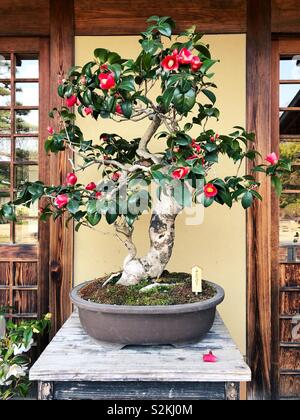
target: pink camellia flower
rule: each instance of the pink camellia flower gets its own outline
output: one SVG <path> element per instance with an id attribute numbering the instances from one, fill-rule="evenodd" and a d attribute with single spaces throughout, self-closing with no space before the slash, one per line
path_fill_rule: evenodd
<path id="1" fill-rule="evenodd" d="M 177 169 L 173 171 L 172 175 L 174 179 L 180 180 L 184 178 L 189 174 L 190 170 L 191 169 L 183 167 L 178 169 Z"/>
<path id="2" fill-rule="evenodd" d="M 111 72 L 112 73 L 99 74 L 100 86 L 102 90 L 106 90 L 113 89 L 116 85 L 115 77 L 113 73 Z"/>
<path id="3" fill-rule="evenodd" d="M 204 188 L 204 193 L 207 198 L 211 198 L 215 197 L 218 193 L 218 191 L 216 187 L 212 184 L 206 184 Z"/>
<path id="4" fill-rule="evenodd" d="M 59 208 L 60 209 L 64 208 L 68 203 L 69 201 L 69 197 L 65 194 L 60 194 L 62 195 L 58 195 L 54 201 L 55 206 Z"/>
<path id="5" fill-rule="evenodd" d="M 48 134 L 52 136 L 54 133 L 55 132 L 53 128 L 49 126 L 47 129 L 48 133 Z"/>
<path id="6" fill-rule="evenodd" d="M 123 111 L 121 105 L 122 104 L 117 104 L 116 107 L 116 112 L 119 114 L 123 115 Z"/>
<path id="7" fill-rule="evenodd" d="M 218 359 L 217 358 L 213 353 L 213 352 L 210 351 L 209 354 L 203 355 L 203 361 L 206 363 L 216 363 Z"/>
<path id="8" fill-rule="evenodd" d="M 121 175 L 119 172 L 117 172 L 112 175 L 112 179 L 115 183 L 116 182 L 120 179 Z"/>
<path id="9" fill-rule="evenodd" d="M 197 71 L 202 67 L 203 63 L 198 56 L 194 56 L 192 59 L 191 64 L 191 68 L 193 72 L 196 72 Z"/>
<path id="10" fill-rule="evenodd" d="M 85 188 L 87 191 L 94 191 L 97 187 L 95 183 L 93 182 L 92 182 L 88 184 Z"/>
<path id="11" fill-rule="evenodd" d="M 66 105 L 68 108 L 72 108 L 77 102 L 77 96 L 75 95 L 73 95 L 67 98 L 66 99 Z"/>
<path id="12" fill-rule="evenodd" d="M 88 116 L 92 114 L 93 114 L 93 109 L 89 107 L 85 107 L 84 110 L 85 115 Z"/>
<path id="13" fill-rule="evenodd" d="M 191 51 L 186 48 L 183 48 L 180 52 L 178 56 L 178 60 L 179 64 L 186 65 L 191 64 L 194 56 L 193 55 Z"/>
<path id="14" fill-rule="evenodd" d="M 80 80 L 80 82 L 82 85 L 86 85 L 87 84 L 87 80 L 85 76 L 82 76 Z"/>
<path id="15" fill-rule="evenodd" d="M 185 160 L 192 160 L 199 159 L 199 156 L 197 155 L 192 155 Z"/>
<path id="16" fill-rule="evenodd" d="M 268 162 L 272 165 L 276 165 L 278 163 L 279 159 L 279 158 L 275 152 L 272 153 L 268 155 L 267 154 L 266 161 Z"/>
<path id="17" fill-rule="evenodd" d="M 78 178 L 77 177 L 74 173 L 69 173 L 68 175 L 67 173 L 66 181 L 68 186 L 74 186 L 77 182 Z"/>
<path id="18" fill-rule="evenodd" d="M 161 64 L 164 69 L 164 70 L 169 71 L 177 70 L 179 69 L 179 65 L 178 61 L 177 56 L 171 55 L 173 56 L 169 56 L 165 57 L 161 63 Z"/>

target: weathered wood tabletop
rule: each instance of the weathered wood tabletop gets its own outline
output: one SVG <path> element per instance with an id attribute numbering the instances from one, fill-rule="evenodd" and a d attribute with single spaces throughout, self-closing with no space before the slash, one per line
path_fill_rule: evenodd
<path id="1" fill-rule="evenodd" d="M 174 348 L 170 346 L 156 347 L 126 347 L 120 350 L 99 345 L 87 336 L 80 324 L 78 314 L 75 312 L 52 341 L 30 371 L 30 380 L 39 382 L 40 399 L 67 399 L 71 398 L 112 399 L 117 396 L 121 399 L 133 399 L 142 395 L 147 399 L 154 399 L 171 397 L 181 399 L 199 399 L 204 398 L 237 399 L 239 391 L 239 383 L 251 381 L 251 373 L 242 356 L 219 315 L 211 331 L 201 342 L 180 348 Z M 203 363 L 203 357 L 211 349 L 218 358 L 218 363 Z"/>

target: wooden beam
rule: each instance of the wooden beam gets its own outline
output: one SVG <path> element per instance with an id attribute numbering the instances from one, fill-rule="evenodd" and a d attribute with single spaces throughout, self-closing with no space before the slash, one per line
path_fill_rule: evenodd
<path id="1" fill-rule="evenodd" d="M 272 33 L 289 33 L 300 34 L 300 5 L 299 0 L 272 0 Z"/>
<path id="2" fill-rule="evenodd" d="M 207 33 L 242 33 L 246 32 L 246 0 L 190 0 L 188 3 L 184 0 L 154 0 L 150 1 L 146 0 L 118 1 L 108 0 L 104 1 L 100 0 L 75 0 L 76 35 L 133 35 L 138 34 L 145 29 L 146 21 L 151 15 L 171 16 L 178 22 L 178 30 L 181 31 L 197 23 L 200 31 Z"/>
<path id="3" fill-rule="evenodd" d="M 53 314 L 52 331 L 53 334 L 57 331 L 71 314 L 72 308 L 69 297 L 69 293 L 73 285 L 73 226 L 70 222 L 68 229 L 65 226 L 65 220 L 59 220 L 55 222 L 51 222 L 50 238 L 50 310 Z M 50 76 L 51 81 L 50 86 L 50 98 L 51 108 L 56 107 L 61 107 L 62 102 L 57 93 L 57 87 L 60 80 L 64 78 L 70 67 L 74 65 L 74 0 L 64 0 L 62 8 L 62 0 L 51 0 L 50 5 L 51 26 L 50 55 L 51 59 Z M 56 185 L 61 184 L 65 181 L 66 175 L 70 170 L 67 153 L 61 153 L 57 155 L 51 155 L 50 164 L 50 174 L 51 178 L 50 182 Z"/>
<path id="4" fill-rule="evenodd" d="M 261 183 L 260 192 L 263 197 L 263 202 L 257 201 L 253 209 L 248 211 L 247 224 L 247 273 L 248 277 L 247 294 L 247 321 L 248 325 L 247 332 L 247 351 L 248 363 L 252 369 L 253 381 L 249 388 L 249 399 L 269 399 L 271 395 L 271 381 L 270 377 L 271 365 L 271 248 L 270 239 L 271 229 L 270 225 L 271 217 L 271 189 L 270 182 L 260 173 L 257 177 Z M 247 129 L 256 133 L 256 149 L 265 157 L 271 150 L 271 54 L 272 50 L 271 39 L 271 0 L 248 0 L 247 25 Z"/>
<path id="5" fill-rule="evenodd" d="M 49 35 L 49 23 L 50 19 L 49 14 L 49 0 L 1 0 L 0 5 L 0 13 L 1 19 L 0 32 L 0 36 L 45 36 Z"/>

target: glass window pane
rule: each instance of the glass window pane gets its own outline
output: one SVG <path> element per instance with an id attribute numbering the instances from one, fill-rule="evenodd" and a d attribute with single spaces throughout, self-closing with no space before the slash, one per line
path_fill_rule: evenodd
<path id="1" fill-rule="evenodd" d="M 300 85 L 298 84 L 287 84 L 285 85 L 280 85 L 280 106 L 281 108 L 292 107 L 299 107 L 300 105 Z"/>
<path id="2" fill-rule="evenodd" d="M 295 56 L 286 57 L 282 57 L 280 61 L 280 79 L 283 80 L 300 80 L 300 55 L 293 55 Z"/>
<path id="3" fill-rule="evenodd" d="M 15 187 L 19 187 L 22 182 L 30 181 L 28 182 L 34 182 L 38 180 L 38 166 L 28 165 L 23 165 L 21 166 L 16 166 L 15 171 L 16 183 Z"/>
<path id="4" fill-rule="evenodd" d="M 11 77 L 11 65 L 10 56 L 6 54 L 1 54 L 0 52 L 0 79 L 10 79 Z"/>
<path id="5" fill-rule="evenodd" d="M 0 134 L 9 134 L 11 130 L 11 115 L 10 111 L 2 110 L 0 110 Z"/>
<path id="6" fill-rule="evenodd" d="M 38 159 L 38 138 L 18 137 L 17 137 L 15 141 L 15 148 L 16 160 L 21 161 L 37 161 Z"/>
<path id="7" fill-rule="evenodd" d="M 285 142 L 280 144 L 280 156 L 284 158 L 288 158 L 292 160 L 293 173 L 283 176 L 283 183 L 285 189 L 300 189 L 300 143 L 296 142 Z"/>
<path id="8" fill-rule="evenodd" d="M 9 164 L 6 164 L 0 163 L 0 190 L 9 190 L 10 186 L 10 168 Z"/>
<path id="9" fill-rule="evenodd" d="M 39 78 L 39 63 L 37 55 L 16 55 L 16 78 L 27 79 L 35 79 Z"/>
<path id="10" fill-rule="evenodd" d="M 19 106 L 38 106 L 39 104 L 39 84 L 37 83 L 16 83 L 16 105 Z"/>
<path id="11" fill-rule="evenodd" d="M 299 135 L 300 133 L 300 111 L 286 111 L 280 113 L 280 134 L 283 135 Z"/>
<path id="12" fill-rule="evenodd" d="M 6 162 L 10 161 L 11 153 L 11 140 L 8 138 L 1 138 L 0 136 L 0 161 L 5 162 L 6 160 Z"/>
<path id="13" fill-rule="evenodd" d="M 37 134 L 38 132 L 39 118 L 39 114 L 38 110 L 24 111 L 26 110 L 18 110 L 20 111 L 16 111 L 16 132 L 20 134 Z"/>
<path id="14" fill-rule="evenodd" d="M 10 106 L 11 104 L 11 87 L 10 83 L 6 83 L 0 83 L 0 106 Z"/>
<path id="15" fill-rule="evenodd" d="M 20 220 L 16 222 L 15 229 L 15 243 L 20 244 L 33 244 L 37 243 L 38 239 L 38 220 Z"/>

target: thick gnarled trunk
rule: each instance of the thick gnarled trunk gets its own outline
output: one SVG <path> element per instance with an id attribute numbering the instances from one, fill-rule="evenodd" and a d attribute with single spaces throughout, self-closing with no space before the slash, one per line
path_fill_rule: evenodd
<path id="1" fill-rule="evenodd" d="M 138 284 L 142 279 L 147 278 L 158 279 L 165 269 L 172 255 L 175 237 L 175 221 L 182 208 L 173 197 L 171 188 L 162 194 L 153 211 L 151 219 L 149 232 L 151 244 L 148 254 L 144 257 L 139 259 L 128 256 L 124 262 L 122 277 L 117 284 L 128 286 Z"/>

